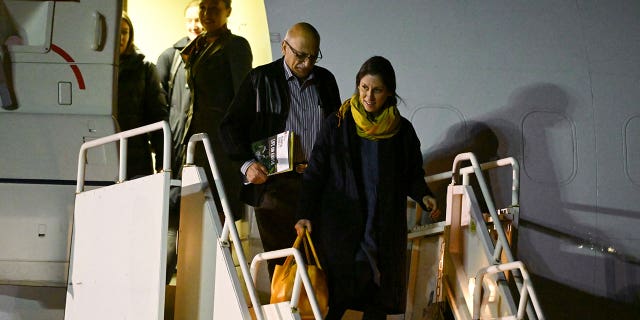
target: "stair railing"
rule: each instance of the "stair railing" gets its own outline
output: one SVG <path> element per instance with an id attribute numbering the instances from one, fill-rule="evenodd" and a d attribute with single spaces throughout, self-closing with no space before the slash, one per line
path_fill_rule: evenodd
<path id="1" fill-rule="evenodd" d="M 87 150 L 98 146 L 117 141 L 119 141 L 119 177 L 117 183 L 120 183 L 126 180 L 127 166 L 127 144 L 128 138 L 162 129 L 163 133 L 163 172 L 171 172 L 171 131 L 168 122 L 164 121 L 160 121 L 155 123 L 136 128 L 86 142 L 82 144 L 79 152 L 76 193 L 80 193 L 84 190 Z"/>
<path id="2" fill-rule="evenodd" d="M 542 310 L 535 294 L 530 277 L 524 265 L 521 260 L 487 267 L 479 270 L 475 278 L 475 283 L 483 283 L 484 277 L 487 274 L 494 274 L 517 269 L 523 277 L 523 283 L 520 289 L 520 298 L 518 306 L 517 315 L 516 319 L 523 319 L 525 311 L 527 307 L 527 299 L 530 299 L 537 314 L 539 319 L 545 319 L 542 315 Z M 480 320 L 480 311 L 482 292 L 481 288 L 474 291 L 473 302 L 473 320 Z"/>
<path id="3" fill-rule="evenodd" d="M 223 209 L 225 220 L 219 241 L 227 245 L 230 237 L 233 243 L 234 249 L 236 250 L 238 262 L 241 269 L 247 290 L 251 301 L 254 306 L 260 306 L 258 295 L 255 287 L 251 279 L 251 274 L 249 268 L 241 242 L 228 201 L 223 182 L 217 166 L 208 135 L 205 133 L 199 133 L 191 136 L 187 145 L 186 160 L 186 165 L 193 165 L 194 159 L 195 149 L 197 142 L 202 142 L 207 156 L 208 162 L 212 172 L 216 189 L 218 193 Z M 264 316 L 259 308 L 255 308 L 255 313 L 258 320 L 264 319 Z"/>
<path id="4" fill-rule="evenodd" d="M 462 185 L 468 185 L 469 181 L 469 174 L 475 174 L 478 183 L 481 189 L 482 194 L 493 222 L 495 230 L 498 236 L 492 257 L 497 265 L 500 261 L 501 254 L 504 253 L 506 257 L 509 270 L 513 270 L 514 279 L 518 290 L 524 291 L 525 302 L 528 295 L 531 296 L 530 301 L 535 304 L 535 310 L 533 310 L 530 304 L 526 302 L 526 307 L 527 313 L 530 319 L 536 319 L 536 314 L 538 319 L 544 319 L 542 311 L 537 303 L 537 298 L 533 287 L 528 279 L 524 285 L 522 279 L 523 275 L 519 271 L 525 268 L 523 263 L 515 260 L 503 227 L 499 221 L 498 213 L 495 207 L 488 187 L 482 174 L 482 167 L 473 153 L 468 152 L 459 154 L 454 158 L 451 179 L 451 185 L 456 185 L 459 178 L 462 174 Z M 517 207 L 518 203 L 517 193 L 519 184 L 516 159 L 510 158 L 509 162 L 513 167 L 512 206 Z M 464 173 L 460 167 L 462 161 L 470 161 L 472 165 L 465 168 Z M 490 272 L 500 269 L 500 265 L 488 266 Z M 473 313 L 479 312 L 480 305 L 475 306 L 475 299 Z M 482 291 L 479 287 L 474 293 L 474 297 Z M 508 263 L 513 263 L 520 262 L 513 267 Z M 476 279 L 476 283 L 481 283 Z M 523 296 L 521 293 L 521 303 Z M 482 274 L 482 278 L 486 272 Z"/>

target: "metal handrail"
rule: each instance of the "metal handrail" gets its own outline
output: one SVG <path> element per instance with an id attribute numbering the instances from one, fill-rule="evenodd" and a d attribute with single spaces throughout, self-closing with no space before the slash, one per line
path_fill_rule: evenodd
<path id="1" fill-rule="evenodd" d="M 515 207 L 519 206 L 519 165 L 516 159 L 512 157 L 509 157 L 480 164 L 480 169 L 484 171 L 509 165 L 512 167 L 512 192 L 511 190 L 512 198 L 511 205 Z M 451 179 L 454 171 L 448 171 L 424 177 L 427 183 L 450 179 Z M 463 176 L 463 184 L 468 184 L 468 176 L 474 173 L 474 166 L 460 168 L 459 171 Z"/>
<path id="2" fill-rule="evenodd" d="M 205 133 L 199 133 L 191 136 L 187 145 L 186 160 L 185 166 L 193 165 L 196 143 L 200 141 L 203 143 L 209 164 L 213 175 L 214 181 L 223 209 L 223 213 L 225 217 L 225 221 L 222 232 L 218 241 L 224 242 L 228 242 L 230 235 L 237 254 L 237 257 L 243 276 L 251 301 L 254 306 L 260 306 L 259 300 L 255 286 L 251 280 L 251 275 L 241 242 L 230 208 L 224 187 L 215 159 L 208 135 Z M 254 308 L 257 319 L 261 320 L 265 318 L 260 308 Z"/>
<path id="3" fill-rule="evenodd" d="M 498 235 L 498 239 L 495 246 L 493 257 L 496 262 L 500 261 L 501 252 L 505 253 L 508 262 L 514 262 L 515 260 L 511 250 L 504 230 L 500 221 L 488 188 L 483 176 L 481 166 L 472 152 L 458 154 L 454 159 L 452 168 L 451 185 L 456 185 L 457 178 L 462 174 L 460 167 L 461 161 L 470 161 L 472 170 L 467 173 L 463 177 L 463 184 L 468 186 L 468 174 L 473 173 L 475 174 L 490 215 L 494 223 L 494 228 Z M 519 290 L 522 290 L 523 284 L 519 277 L 516 277 L 515 282 Z M 527 312 L 533 320 L 533 312 L 527 303 Z M 528 289 L 532 296 L 536 295 L 532 286 Z M 514 168 L 513 176 L 516 177 L 518 176 L 515 171 L 517 164 Z M 513 163 L 517 163 L 514 158 Z M 518 275 L 516 271 L 513 275 Z M 514 186 L 517 185 L 514 181 Z M 542 315 L 540 310 L 539 315 Z"/>
<path id="4" fill-rule="evenodd" d="M 520 290 L 520 299 L 516 319 L 523 319 L 527 303 L 527 297 L 531 301 L 539 319 L 543 320 L 544 318 L 539 302 L 535 294 L 530 277 L 524 265 L 521 261 L 514 261 L 512 262 L 490 266 L 480 269 L 477 273 L 475 279 L 475 283 L 480 285 L 480 287 L 474 290 L 473 303 L 473 320 L 480 320 L 480 312 L 482 292 L 481 285 L 486 274 L 493 274 L 500 273 L 511 270 L 518 269 L 523 278 L 523 284 Z"/>
<path id="5" fill-rule="evenodd" d="M 314 293 L 312 284 L 307 272 L 303 257 L 297 248 L 287 248 L 277 250 L 259 253 L 253 258 L 251 265 L 251 277 L 255 283 L 257 278 L 257 274 L 259 266 L 262 261 L 285 257 L 293 255 L 295 262 L 297 265 L 296 272 L 290 305 L 292 309 L 297 308 L 299 301 L 301 291 L 300 280 L 305 288 L 315 319 L 322 320 L 322 314 L 316 297 Z M 260 313 L 262 312 L 260 302 L 254 305 L 254 309 L 260 309 Z"/>
<path id="6" fill-rule="evenodd" d="M 456 181 L 460 171 L 460 162 L 467 160 L 472 163 L 472 172 L 476 175 L 477 181 L 481 189 L 482 194 L 488 208 L 489 213 L 494 222 L 495 229 L 498 235 L 498 240 L 494 252 L 494 259 L 500 256 L 500 250 L 504 251 L 508 261 L 511 262 L 515 260 L 508 244 L 508 241 L 504 230 L 499 222 L 499 217 L 494 205 L 486 183 L 482 174 L 480 166 L 474 154 L 469 152 L 467 153 L 458 154 L 453 161 L 453 173 L 451 179 L 451 185 L 456 185 Z M 468 181 L 463 178 L 463 184 L 467 185 Z"/>
<path id="7" fill-rule="evenodd" d="M 125 181 L 127 168 L 126 164 L 127 154 L 127 139 L 131 137 L 162 129 L 163 131 L 163 172 L 171 172 L 171 132 L 170 127 L 167 121 L 161 121 L 155 123 L 114 134 L 107 136 L 83 143 L 80 148 L 78 160 L 78 165 L 76 193 L 80 193 L 84 190 L 86 163 L 87 150 L 99 146 L 120 140 L 119 173 L 118 183 Z"/>

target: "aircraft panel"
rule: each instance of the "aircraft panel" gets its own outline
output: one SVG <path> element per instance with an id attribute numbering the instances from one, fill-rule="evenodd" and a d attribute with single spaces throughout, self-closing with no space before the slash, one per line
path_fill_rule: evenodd
<path id="1" fill-rule="evenodd" d="M 459 150 L 471 150 L 482 155 L 481 159 L 513 156 L 521 163 L 521 223 L 518 250 L 533 272 L 556 283 L 591 295 L 622 299 L 617 293 L 622 280 L 638 283 L 637 261 L 624 256 L 640 251 L 636 233 L 639 208 L 636 200 L 639 188 L 633 181 L 638 177 L 637 116 L 639 56 L 640 4 L 636 1 L 537 1 L 533 2 L 385 1 L 322 2 L 282 0 L 266 2 L 270 33 L 283 35 L 290 24 L 305 20 L 316 26 L 322 37 L 323 60 L 318 63 L 336 74 L 343 100 L 353 94 L 355 74 L 364 60 L 373 55 L 383 55 L 391 61 L 396 69 L 399 94 L 407 104 L 401 106 L 401 113 L 411 119 L 421 138 L 427 174 L 451 169 L 441 155 L 454 156 Z M 456 123 L 445 115 L 439 124 L 422 109 L 434 106 L 454 106 L 464 120 Z M 625 273 L 624 280 L 606 278 L 603 274 L 621 268 Z M 609 243 L 614 243 L 620 254 L 603 253 Z M 278 46 L 273 45 L 273 57 L 280 57 Z"/>
<path id="2" fill-rule="evenodd" d="M 581 18 L 580 22 L 586 42 L 586 47 L 592 71 L 607 74 L 618 74 L 636 77 L 640 71 L 640 45 L 638 45 L 638 34 L 640 34 L 640 19 L 638 19 L 638 13 L 640 9 L 640 2 L 633 0 L 618 0 L 613 3 L 590 0 L 581 0 L 576 2 Z"/>

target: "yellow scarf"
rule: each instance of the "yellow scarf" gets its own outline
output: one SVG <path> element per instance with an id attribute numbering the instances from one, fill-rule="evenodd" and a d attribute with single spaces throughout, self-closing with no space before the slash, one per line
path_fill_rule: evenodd
<path id="1" fill-rule="evenodd" d="M 375 141 L 392 137 L 399 131 L 401 117 L 397 108 L 397 106 L 390 106 L 384 109 L 378 114 L 375 116 L 367 112 L 355 93 L 351 98 L 345 101 L 338 111 L 338 118 L 342 120 L 347 111 L 350 110 L 357 127 L 357 132 L 360 137 Z"/>

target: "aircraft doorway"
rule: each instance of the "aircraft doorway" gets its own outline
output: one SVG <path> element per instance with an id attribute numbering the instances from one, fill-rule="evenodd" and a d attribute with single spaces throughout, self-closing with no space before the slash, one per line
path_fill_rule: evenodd
<path id="1" fill-rule="evenodd" d="M 135 44 L 145 55 L 148 60 L 155 63 L 159 55 L 179 39 L 187 35 L 184 22 L 184 10 L 190 0 L 177 1 L 173 0 L 125 0 L 123 6 L 132 20 L 135 32 Z M 261 65 L 272 61 L 271 47 L 264 0 L 245 0 L 241 1 L 232 1 L 232 12 L 228 20 L 228 26 L 232 33 L 242 36 L 249 41 L 253 56 L 253 67 Z"/>

